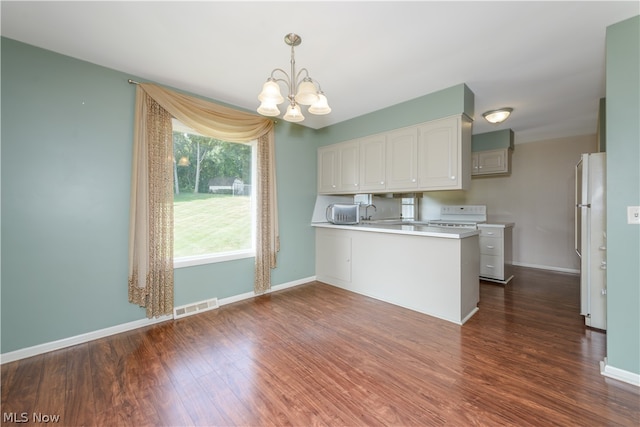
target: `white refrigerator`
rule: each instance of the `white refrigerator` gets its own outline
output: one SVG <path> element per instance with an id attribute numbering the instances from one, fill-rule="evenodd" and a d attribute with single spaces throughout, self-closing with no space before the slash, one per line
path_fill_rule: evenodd
<path id="1" fill-rule="evenodd" d="M 576 167 L 576 179 L 575 238 L 575 249 L 580 258 L 581 312 L 585 319 L 585 324 L 589 327 L 606 330 L 606 196 L 605 192 L 606 164 L 605 153 L 581 154 L 581 159 Z"/>

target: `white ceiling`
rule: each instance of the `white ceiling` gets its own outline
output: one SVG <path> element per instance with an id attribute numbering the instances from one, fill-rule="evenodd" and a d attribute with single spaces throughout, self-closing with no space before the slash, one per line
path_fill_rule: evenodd
<path id="1" fill-rule="evenodd" d="M 302 124 L 317 129 L 465 82 L 475 95 L 474 134 L 512 127 L 519 143 L 595 133 L 599 98 L 605 97 L 605 28 L 640 13 L 639 1 L 526 2 L 438 1 L 406 2 L 263 2 L 152 2 L 148 1 L 74 2 L 1 2 L 1 32 L 3 36 L 124 72 L 138 79 L 153 81 L 255 111 L 262 84 L 274 68 L 289 69 L 290 49 L 282 39 L 290 31 L 301 35 L 304 41 L 296 50 L 296 66 L 308 68 L 311 76 L 321 84 L 333 110 L 328 116 L 308 116 Z M 515 108 L 510 120 L 498 126 L 485 123 L 480 113 L 503 106 Z"/>

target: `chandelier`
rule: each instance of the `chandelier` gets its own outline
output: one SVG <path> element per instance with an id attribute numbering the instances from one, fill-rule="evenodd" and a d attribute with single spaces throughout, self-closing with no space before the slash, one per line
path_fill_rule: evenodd
<path id="1" fill-rule="evenodd" d="M 291 47 L 291 75 L 287 74 L 283 69 L 277 68 L 272 71 L 270 76 L 264 84 L 258 99 L 261 103 L 257 110 L 261 114 L 267 116 L 278 116 L 281 112 L 277 106 L 284 102 L 278 82 L 282 82 L 287 85 L 288 92 L 287 96 L 289 103 L 283 119 L 290 122 L 299 122 L 305 120 L 301 109 L 301 105 L 309 105 L 308 112 L 317 115 L 324 115 L 331 112 L 328 102 L 318 83 L 310 78 L 307 68 L 302 68 L 296 75 L 294 48 L 302 43 L 302 39 L 298 34 L 290 33 L 284 36 L 285 43 Z"/>

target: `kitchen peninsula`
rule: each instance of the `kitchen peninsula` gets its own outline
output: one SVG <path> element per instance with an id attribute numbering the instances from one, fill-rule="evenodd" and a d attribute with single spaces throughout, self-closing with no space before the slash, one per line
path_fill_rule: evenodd
<path id="1" fill-rule="evenodd" d="M 328 223 L 312 223 L 316 230 L 316 280 L 462 325 L 478 310 L 479 292 L 479 231 L 472 229 L 448 229 L 418 225 L 374 222 L 354 225 L 335 225 Z"/>

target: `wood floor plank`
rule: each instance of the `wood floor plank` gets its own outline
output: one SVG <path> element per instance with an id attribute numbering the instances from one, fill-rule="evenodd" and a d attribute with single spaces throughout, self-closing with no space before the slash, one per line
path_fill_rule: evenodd
<path id="1" fill-rule="evenodd" d="M 12 362 L 15 366 L 15 370 L 9 368 L 14 374 L 6 378 L 2 377 L 3 400 L 1 405 L 3 414 L 6 413 L 17 414 L 19 418 L 26 417 L 31 420 L 31 414 L 38 409 L 35 404 L 39 393 L 44 392 L 40 388 L 44 366 L 45 355 L 39 355 L 17 362 Z"/>
<path id="2" fill-rule="evenodd" d="M 31 413 L 41 408 L 62 414 L 61 425 L 147 426 L 166 425 L 239 426 L 366 426 L 485 425 L 528 426 L 551 425 L 574 426 L 640 426 L 640 388 L 600 376 L 599 363 L 606 355 L 606 332 L 586 328 L 580 314 L 579 276 L 518 267 L 515 278 L 506 286 L 481 281 L 479 311 L 463 327 L 318 282 L 303 285 L 224 306 L 209 312 L 132 331 L 63 350 L 2 365 L 2 410 Z"/>
<path id="3" fill-rule="evenodd" d="M 65 415 L 64 420 L 68 425 L 79 426 L 83 425 L 88 426 L 94 424 L 96 416 L 95 413 L 95 400 L 92 379 L 92 367 L 90 361 L 89 348 L 89 344 L 85 343 L 66 350 L 67 354 L 65 404 Z"/>
<path id="4" fill-rule="evenodd" d="M 206 388 L 202 387 L 199 380 L 195 380 L 190 382 L 181 382 L 173 386 L 180 397 L 185 410 L 190 416 L 192 421 L 192 425 L 199 426 L 221 426 L 232 425 L 231 420 L 225 417 L 223 413 L 217 408 L 217 404 L 212 399 L 212 395 Z"/>
<path id="5" fill-rule="evenodd" d="M 67 369 L 67 359 L 68 352 L 64 350 L 57 350 L 44 355 L 42 374 L 34 407 L 35 409 L 31 415 L 32 420 L 48 420 L 65 419 L 66 401 L 65 403 L 66 391 Z"/>

